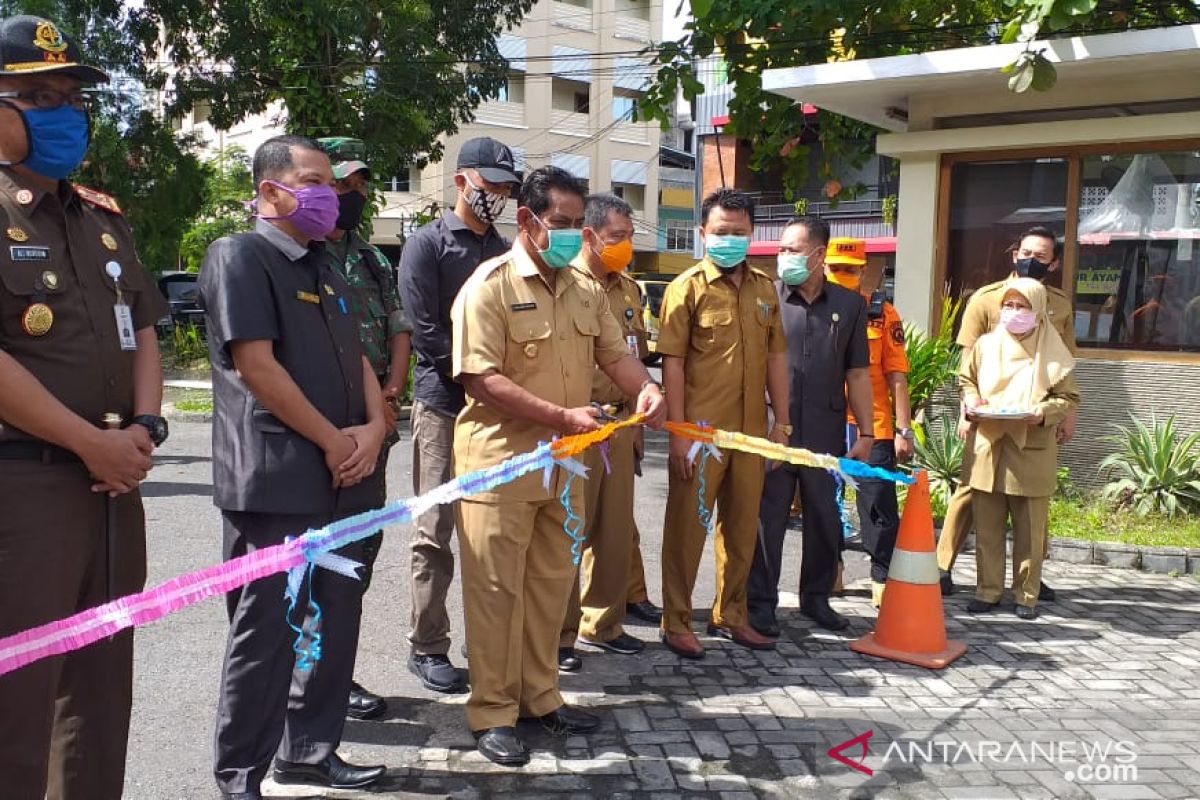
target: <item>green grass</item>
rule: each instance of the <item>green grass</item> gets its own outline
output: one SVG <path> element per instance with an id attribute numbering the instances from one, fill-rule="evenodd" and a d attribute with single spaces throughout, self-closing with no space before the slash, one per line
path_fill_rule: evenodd
<path id="1" fill-rule="evenodd" d="M 1169 519 L 1160 515 L 1140 517 L 1126 510 L 1115 510 L 1096 499 L 1082 499 L 1076 500 L 1056 497 L 1051 500 L 1050 519 L 1050 536 L 1101 542 L 1119 542 L 1134 545 L 1200 548 L 1200 517 L 1184 515 Z"/>
<path id="2" fill-rule="evenodd" d="M 187 392 L 179 399 L 174 402 L 175 408 L 179 411 L 186 412 L 211 414 L 213 410 L 213 400 L 210 393 L 202 391 Z"/>

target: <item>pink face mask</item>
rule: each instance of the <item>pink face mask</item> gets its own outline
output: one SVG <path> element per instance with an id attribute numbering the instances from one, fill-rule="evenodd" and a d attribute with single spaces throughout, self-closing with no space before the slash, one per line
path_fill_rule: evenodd
<path id="1" fill-rule="evenodd" d="M 1029 332 L 1036 326 L 1037 322 L 1034 312 L 1029 309 L 1017 309 L 1003 308 L 1000 315 L 1000 324 L 1010 333 L 1018 336 Z"/>
<path id="2" fill-rule="evenodd" d="M 292 195 L 298 203 L 291 213 L 281 217 L 258 215 L 264 219 L 287 219 L 301 235 L 313 240 L 322 240 L 334 227 L 339 214 L 339 204 L 338 197 L 334 189 L 326 184 L 295 189 L 273 181 L 267 181 L 279 189 Z"/>

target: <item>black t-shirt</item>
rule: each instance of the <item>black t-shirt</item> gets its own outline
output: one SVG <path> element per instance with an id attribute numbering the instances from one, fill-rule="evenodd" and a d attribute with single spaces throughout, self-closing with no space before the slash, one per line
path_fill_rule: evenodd
<path id="1" fill-rule="evenodd" d="M 321 243 L 305 248 L 263 221 L 256 232 L 222 238 L 209 247 L 199 278 L 200 302 L 206 315 L 214 388 L 213 444 L 215 503 L 221 509 L 267 513 L 318 513 L 339 510 L 363 510 L 376 505 L 378 474 L 349 489 L 334 490 L 322 449 L 279 421 L 256 400 L 235 369 L 229 345 L 237 341 L 272 340 L 275 357 L 318 411 L 338 429 L 367 422 L 363 383 L 363 356 L 356 319 L 350 312 L 348 285 L 332 268 Z"/>

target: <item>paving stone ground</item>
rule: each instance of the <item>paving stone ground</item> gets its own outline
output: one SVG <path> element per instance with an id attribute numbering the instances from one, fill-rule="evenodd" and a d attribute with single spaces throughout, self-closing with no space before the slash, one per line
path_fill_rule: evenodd
<path id="1" fill-rule="evenodd" d="M 368 600 L 359 677 L 388 696 L 391 709 L 384 721 L 348 723 L 341 753 L 360 763 L 388 763 L 388 779 L 370 792 L 318 792 L 266 784 L 265 793 L 275 797 L 634 798 L 944 798 L 951 800 L 1006 798 L 1200 798 L 1200 586 L 1194 580 L 1099 567 L 1048 563 L 1045 578 L 1059 593 L 1034 623 L 1017 620 L 1008 601 L 1001 611 L 978 617 L 966 614 L 967 590 L 947 599 L 946 622 L 949 637 L 967 642 L 967 655 L 939 673 L 850 652 L 848 643 L 874 626 L 861 555 L 849 554 L 850 593 L 835 604 L 854 623 L 846 635 L 819 631 L 797 613 L 795 595 L 785 595 L 784 634 L 775 652 L 752 652 L 715 639 L 704 639 L 709 654 L 703 662 L 683 662 L 658 644 L 652 627 L 631 624 L 629 631 L 650 643 L 638 657 L 586 653 L 584 670 L 561 680 L 568 700 L 602 713 L 604 726 L 591 736 L 559 738 L 522 724 L 535 759 L 524 769 L 499 768 L 479 757 L 464 724 L 461 697 L 445 697 L 423 690 L 404 669 L 407 620 L 406 553 L 399 546 L 386 551 Z M 139 675 L 127 794 L 131 798 L 215 797 L 207 760 L 223 631 L 219 604 L 185 612 L 139 634 Z M 194 532 L 184 542 L 212 539 L 188 558 L 216 549 L 215 511 L 174 505 L 208 466 L 202 440 L 176 442 L 181 451 L 157 477 L 168 489 L 148 491 L 153 520 Z M 648 554 L 658 548 L 664 477 L 659 459 L 639 492 L 638 516 Z M 841 752 L 862 771 L 830 757 L 828 750 L 857 736 L 863 740 Z M 955 574 L 961 584 L 973 583 L 973 562 L 965 555 Z M 394 487 L 409 482 L 403 457 L 392 465 Z M 794 564 L 783 583 L 794 588 Z M 697 589 L 698 608 L 711 599 Z M 659 581 L 651 561 L 652 591 Z"/>

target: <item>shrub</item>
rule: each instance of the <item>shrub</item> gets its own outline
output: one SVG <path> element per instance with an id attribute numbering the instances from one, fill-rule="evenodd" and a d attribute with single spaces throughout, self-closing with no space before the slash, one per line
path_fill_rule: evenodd
<path id="1" fill-rule="evenodd" d="M 954 324 L 962 306 L 962 298 L 943 297 L 936 336 L 930 336 L 913 325 L 905 324 L 905 346 L 909 363 L 908 382 L 910 400 L 914 417 L 927 408 L 935 392 L 956 378 L 962 351 L 955 343 L 953 337 Z"/>
<path id="2" fill-rule="evenodd" d="M 1176 432 L 1174 414 L 1161 424 L 1152 414 L 1149 426 L 1131 413 L 1132 426 L 1114 425 L 1118 433 L 1103 437 L 1105 441 L 1117 445 L 1119 449 L 1100 462 L 1100 474 L 1112 478 L 1102 489 L 1103 498 L 1118 507 L 1130 509 L 1140 516 L 1158 513 L 1169 517 L 1200 510 L 1200 431 L 1181 438 Z"/>
<path id="3" fill-rule="evenodd" d="M 914 453 L 914 463 L 928 472 L 932 503 L 943 510 L 948 506 L 949 500 L 960 484 L 965 446 L 963 441 L 958 438 L 956 431 L 957 419 L 953 414 L 942 413 L 937 424 L 929 427 L 919 426 L 915 427 L 916 439 Z"/>

